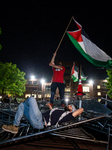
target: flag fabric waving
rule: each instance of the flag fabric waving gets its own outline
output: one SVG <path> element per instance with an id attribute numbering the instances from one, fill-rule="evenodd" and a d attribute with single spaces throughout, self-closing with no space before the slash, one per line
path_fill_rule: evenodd
<path id="1" fill-rule="evenodd" d="M 72 78 L 74 82 L 77 82 L 78 80 L 78 67 L 74 65 L 76 64 L 74 63 L 72 68 L 71 75 Z"/>
<path id="2" fill-rule="evenodd" d="M 81 80 L 86 80 L 87 79 L 87 75 L 86 77 L 82 71 L 81 72 Z"/>
<path id="3" fill-rule="evenodd" d="M 78 28 L 78 30 L 74 31 L 67 31 L 67 35 L 68 35 L 73 44 L 82 55 L 90 62 L 94 65 L 100 67 L 106 67 L 107 69 L 112 68 L 112 58 L 109 56 L 97 46 L 93 43 L 85 33 L 83 30 L 81 25 L 74 19 L 75 22 Z"/>
<path id="4" fill-rule="evenodd" d="M 78 78 L 79 74 L 78 76 L 79 72 L 79 69 L 75 64 L 74 62 L 71 73 L 71 76 L 74 82 L 77 82 L 79 80 L 79 76 Z M 81 70 L 81 80 L 86 80 L 87 78 Z"/>

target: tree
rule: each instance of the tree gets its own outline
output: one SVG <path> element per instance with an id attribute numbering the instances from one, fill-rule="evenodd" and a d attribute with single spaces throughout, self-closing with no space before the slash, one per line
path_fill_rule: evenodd
<path id="1" fill-rule="evenodd" d="M 112 98 L 112 69 L 108 70 L 106 70 L 108 77 L 106 80 L 107 80 L 106 87 L 108 89 L 109 89 L 107 93 L 110 98 Z"/>
<path id="2" fill-rule="evenodd" d="M 23 91 L 24 93 L 26 89 L 25 88 L 26 81 L 24 77 L 25 75 L 25 73 L 20 71 L 17 67 L 17 65 L 16 64 L 8 63 L 4 63 L 0 62 L 0 94 L 1 92 L 3 96 L 4 92 L 6 94 L 10 94 L 12 96 L 16 94 L 20 95 L 19 96 L 23 95 Z"/>

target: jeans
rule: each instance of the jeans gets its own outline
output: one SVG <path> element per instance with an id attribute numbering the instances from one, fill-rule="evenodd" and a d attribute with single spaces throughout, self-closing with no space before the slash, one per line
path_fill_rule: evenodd
<path id="1" fill-rule="evenodd" d="M 14 123 L 12 123 L 16 126 L 19 126 L 21 118 L 22 118 L 24 113 L 25 116 L 29 121 L 33 128 L 39 129 L 43 129 L 44 128 L 43 124 L 42 115 L 38 107 L 38 105 L 35 98 L 33 97 L 29 97 L 25 102 L 21 103 L 20 104 L 18 107 L 18 109 L 15 116 Z"/>
<path id="2" fill-rule="evenodd" d="M 59 92 L 61 101 L 61 105 L 64 104 L 64 96 L 65 84 L 63 83 L 53 82 L 51 85 L 51 96 L 50 103 L 54 104 L 53 103 L 54 95 L 57 88 L 58 87 L 59 88 Z"/>

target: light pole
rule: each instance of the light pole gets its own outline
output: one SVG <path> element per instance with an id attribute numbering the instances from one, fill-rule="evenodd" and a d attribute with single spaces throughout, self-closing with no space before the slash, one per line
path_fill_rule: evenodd
<path id="1" fill-rule="evenodd" d="M 65 98 L 66 106 L 68 105 L 69 99 L 70 98 Z"/>
<path id="2" fill-rule="evenodd" d="M 42 91 L 44 91 L 44 89 L 45 79 L 42 78 L 40 81 L 41 81 L 42 87 Z"/>
<path id="3" fill-rule="evenodd" d="M 91 92 L 92 90 L 91 94 L 92 92 L 91 96 L 93 96 L 93 87 L 94 81 L 93 80 L 89 80 L 89 84 L 91 87 Z"/>

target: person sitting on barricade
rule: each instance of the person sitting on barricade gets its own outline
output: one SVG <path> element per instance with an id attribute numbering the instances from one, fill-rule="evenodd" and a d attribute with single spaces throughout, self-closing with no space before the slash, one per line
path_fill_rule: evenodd
<path id="1" fill-rule="evenodd" d="M 36 129 L 44 129 L 44 123 L 46 127 L 54 125 L 58 125 L 58 123 L 68 121 L 79 115 L 83 112 L 83 108 L 81 108 L 77 110 L 76 111 L 72 105 L 65 106 L 65 110 L 63 110 L 56 108 L 51 108 L 53 107 L 49 104 L 51 103 L 45 104 L 50 108 L 50 112 L 49 113 L 47 112 L 42 114 L 38 107 L 38 105 L 35 98 L 33 97 L 29 97 L 27 100 L 19 104 L 18 109 L 15 116 L 14 120 L 13 125 L 3 125 L 2 128 L 5 131 L 10 132 L 14 134 L 17 134 L 18 132 L 21 119 L 23 117 L 23 113 L 25 116 L 29 121 L 32 127 Z"/>

